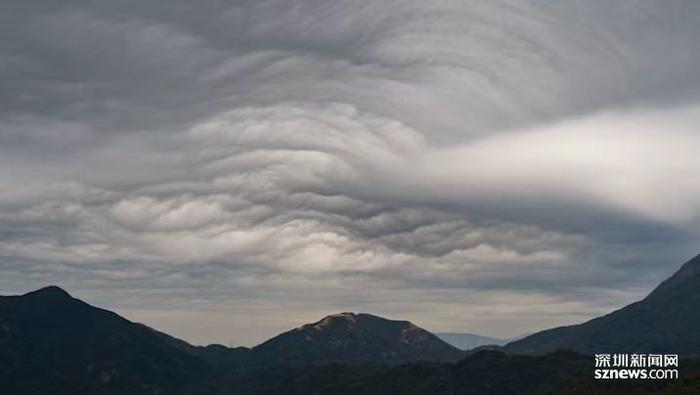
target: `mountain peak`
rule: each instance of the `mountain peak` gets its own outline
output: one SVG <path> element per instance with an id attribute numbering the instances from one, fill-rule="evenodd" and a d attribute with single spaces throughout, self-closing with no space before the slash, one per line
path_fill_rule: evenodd
<path id="1" fill-rule="evenodd" d="M 420 360 L 445 361 L 453 361 L 463 357 L 463 353 L 427 331 L 418 327 L 407 321 L 388 319 L 370 314 L 360 313 L 345 312 L 329 315 L 314 323 L 307 324 L 284 333 L 253 348 L 254 352 L 261 357 L 284 363 L 326 363 L 331 362 L 354 363 L 370 362 L 391 365 Z"/>
<path id="2" fill-rule="evenodd" d="M 187 383 L 208 373 L 208 363 L 194 354 L 195 347 L 188 348 L 184 342 L 173 339 L 141 324 L 131 322 L 111 312 L 97 308 L 70 296 L 66 291 L 56 286 L 48 286 L 20 296 L 0 297 L 0 379 L 3 393 L 52 393 L 56 391 L 63 393 L 133 393 L 135 386 L 155 388 L 154 393 L 193 393 L 183 389 Z"/>
<path id="3" fill-rule="evenodd" d="M 318 322 L 329 320 L 338 320 L 353 321 L 357 319 L 358 314 L 356 314 L 352 312 L 340 312 L 342 313 L 331 314 L 325 317 Z"/>
<path id="4" fill-rule="evenodd" d="M 340 313 L 334 314 L 329 315 L 314 323 L 301 326 L 296 330 L 303 330 L 309 328 L 317 330 L 323 330 L 338 326 L 354 325 L 357 321 L 358 316 L 354 313 L 350 312 L 344 312 Z"/>
<path id="5" fill-rule="evenodd" d="M 50 285 L 28 293 L 24 294 L 23 296 L 41 297 L 46 298 L 58 299 L 73 298 L 70 294 L 61 288 L 54 285 Z"/>
<path id="6" fill-rule="evenodd" d="M 329 330 L 350 329 L 354 327 L 373 330 L 382 329 L 387 330 L 391 328 L 395 330 L 406 331 L 421 329 L 409 321 L 399 320 L 392 320 L 366 313 L 341 312 L 341 313 L 331 314 L 314 323 L 306 324 L 296 329 L 300 331 L 307 330 Z"/>

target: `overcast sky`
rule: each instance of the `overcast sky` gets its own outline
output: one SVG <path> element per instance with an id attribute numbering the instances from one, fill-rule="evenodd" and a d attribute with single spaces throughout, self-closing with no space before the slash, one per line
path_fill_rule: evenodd
<path id="1" fill-rule="evenodd" d="M 513 336 L 557 325 L 575 323 L 609 311 L 641 297 L 700 248 L 700 1 L 403 0 L 71 1 L 50 2 L 11 0 L 0 5 L 0 294 L 15 294 L 56 283 L 76 296 L 195 343 L 252 345 L 282 331 L 339 311 L 367 312 L 411 321 L 430 330 Z"/>

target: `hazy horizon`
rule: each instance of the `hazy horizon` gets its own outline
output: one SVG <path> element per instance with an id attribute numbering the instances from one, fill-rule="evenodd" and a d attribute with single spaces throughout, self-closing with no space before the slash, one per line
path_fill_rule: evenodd
<path id="1" fill-rule="evenodd" d="M 450 1 L 434 4 L 412 0 L 327 2 L 314 0 L 188 1 L 43 2 L 11 0 L 1 5 L 0 78 L 0 294 L 23 293 L 55 283 L 78 298 L 197 344 L 253 345 L 283 331 L 346 310 L 411 321 L 433 332 L 466 332 L 502 338 L 586 320 L 640 299 L 700 249 L 700 132 L 700 3 L 691 0 L 655 1 Z"/>

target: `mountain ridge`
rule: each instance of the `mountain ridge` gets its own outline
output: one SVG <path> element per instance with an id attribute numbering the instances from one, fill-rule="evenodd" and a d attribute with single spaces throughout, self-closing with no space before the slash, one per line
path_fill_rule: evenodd
<path id="1" fill-rule="evenodd" d="M 193 372 L 255 369 L 262 366 L 329 363 L 373 363 L 393 365 L 421 360 L 440 361 L 444 362 L 456 360 L 463 356 L 462 352 L 408 321 L 390 320 L 364 313 L 342 313 L 330 315 L 314 323 L 302 325 L 252 348 L 241 347 L 231 348 L 219 345 L 196 346 L 143 324 L 130 321 L 113 312 L 95 307 L 74 297 L 58 286 L 52 285 L 20 295 L 0 296 L 0 363 L 25 365 L 40 370 L 44 368 L 51 370 L 66 368 L 76 373 L 90 365 L 110 366 L 92 378 L 91 385 L 97 385 L 103 378 L 128 371 L 131 376 L 137 374 L 128 370 L 128 364 L 114 365 L 115 354 L 129 360 L 129 355 L 149 354 L 143 360 L 155 355 L 154 366 L 171 360 Z M 150 376 L 149 380 L 167 386 L 167 381 L 179 382 L 170 375 L 163 380 Z M 70 353 L 78 355 L 61 368 L 59 361 Z M 43 362 L 25 356 L 41 354 Z M 316 341 L 308 342 L 303 340 L 311 334 Z M 54 348 L 53 339 L 61 339 Z"/>
<path id="2" fill-rule="evenodd" d="M 544 389 L 580 388 L 581 383 L 599 388 L 598 384 L 585 381 L 593 360 L 586 354 L 599 353 L 675 353 L 687 358 L 700 355 L 700 319 L 696 313 L 700 307 L 700 256 L 695 256 L 641 300 L 613 312 L 578 325 L 549 329 L 499 347 L 484 346 L 464 352 L 448 344 L 433 334 L 407 321 L 392 320 L 366 313 L 343 312 L 294 328 L 252 348 L 229 348 L 221 345 L 195 346 L 142 324 L 129 321 L 115 313 L 89 305 L 56 286 L 49 286 L 22 295 L 0 296 L 0 391 L 10 394 L 62 394 L 177 393 L 192 394 L 271 393 L 281 390 L 297 393 L 365 390 L 372 394 L 387 387 L 410 392 L 417 388 L 444 391 L 477 387 L 484 390 L 526 388 Z M 700 358 L 688 360 L 693 372 L 700 371 Z M 677 384 L 681 388 L 696 388 L 692 377 L 688 382 Z M 667 383 L 661 383 L 648 391 L 664 388 Z M 561 374 L 568 375 L 564 381 L 556 378 Z M 534 376 L 535 384 L 527 388 Z"/>
<path id="3" fill-rule="evenodd" d="M 356 363 L 367 361 L 383 364 L 392 365 L 421 360 L 434 361 L 454 361 L 464 356 L 461 351 L 445 342 L 433 334 L 407 321 L 399 320 L 391 320 L 365 313 L 344 312 L 327 316 L 314 323 L 306 324 L 276 336 L 252 348 L 254 352 L 262 356 L 266 360 L 283 363 L 292 362 L 314 361 L 315 364 L 333 362 Z"/>
<path id="4" fill-rule="evenodd" d="M 209 368 L 203 360 L 190 353 L 172 346 L 167 342 L 152 328 L 126 320 L 115 313 L 95 307 L 73 297 L 59 287 L 50 286 L 21 295 L 0 297 L 0 367 L 0 382 L 4 393 L 82 393 L 99 392 L 106 388 L 115 393 L 128 393 L 140 390 L 142 383 L 150 383 L 165 392 L 187 387 L 189 383 L 202 381 L 209 376 Z"/>
<path id="5" fill-rule="evenodd" d="M 700 317 L 697 313 L 700 309 L 700 254 L 687 261 L 672 275 L 661 283 L 644 298 L 605 315 L 577 324 L 548 329 L 507 344 L 503 348 L 506 352 L 528 354 L 543 354 L 560 349 L 569 349 L 583 354 L 606 353 L 671 353 L 686 356 L 700 356 Z"/>

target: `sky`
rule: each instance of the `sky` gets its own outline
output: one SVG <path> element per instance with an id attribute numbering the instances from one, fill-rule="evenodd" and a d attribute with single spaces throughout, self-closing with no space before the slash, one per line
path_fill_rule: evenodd
<path id="1" fill-rule="evenodd" d="M 99 1 L 60 1 L 9 0 L 0 4 L 0 294 L 19 294 L 54 283 L 86 301 L 197 344 L 254 345 L 282 331 L 343 311 L 365 312 L 411 321 L 429 330 L 508 337 L 589 319 L 641 298 L 700 249 L 700 48 L 700 2 L 690 0 L 648 1 L 450 0 L 435 2 L 412 0 Z"/>

